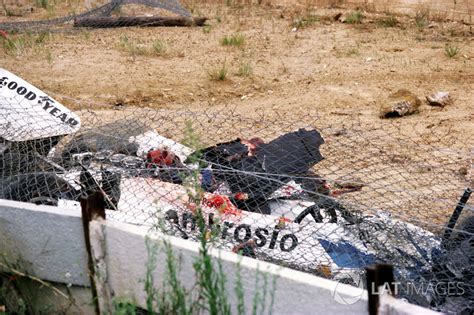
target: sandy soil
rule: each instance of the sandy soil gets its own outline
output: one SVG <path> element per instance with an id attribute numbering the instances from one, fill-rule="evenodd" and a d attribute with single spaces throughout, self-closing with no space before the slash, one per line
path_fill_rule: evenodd
<path id="1" fill-rule="evenodd" d="M 184 117 L 194 118 L 205 143 L 212 143 L 238 136 L 257 135 L 270 139 L 297 126 L 314 126 L 322 130 L 327 142 L 323 150 L 327 159 L 317 166 L 317 171 L 332 180 L 360 180 L 367 186 L 362 192 L 345 198 L 367 210 L 376 208 L 389 209 L 407 219 L 439 224 L 445 221 L 469 179 L 470 155 L 474 137 L 474 44 L 470 26 L 453 22 L 431 21 L 422 29 L 416 26 L 413 17 L 397 16 L 397 27 L 383 27 L 377 21 L 387 15 L 366 12 L 362 25 L 337 23 L 331 18 L 339 12 L 348 13 L 343 9 L 314 9 L 293 5 L 232 6 L 193 3 L 188 5 L 194 14 L 209 17 L 209 26 L 202 28 L 134 28 L 66 31 L 52 34 L 41 43 L 13 53 L 0 47 L 0 65 L 50 93 L 64 104 L 81 111 L 85 125 L 132 115 L 149 118 L 154 126 L 179 141 Z M 455 102 L 444 108 L 436 108 L 423 104 L 418 114 L 393 120 L 379 119 L 379 110 L 387 96 L 400 88 L 408 89 L 423 99 L 433 91 L 449 91 Z M 222 37 L 241 33 L 245 37 L 242 47 L 221 46 Z M 213 81 L 208 74 L 225 64 L 228 71 L 225 81 Z M 318 21 L 300 28 L 294 23 L 310 15 L 318 16 Z M 139 54 L 123 46 L 125 36 L 146 52 Z M 149 52 L 154 42 L 159 39 L 167 48 L 159 55 Z M 444 55 L 447 44 L 461 48 L 453 59 Z M 238 76 L 242 64 L 251 68 L 250 76 Z M 37 9 L 22 19 L 43 16 L 47 13 Z M 0 21 L 20 18 L 0 17 Z M 118 111 L 116 104 L 124 104 Z"/>

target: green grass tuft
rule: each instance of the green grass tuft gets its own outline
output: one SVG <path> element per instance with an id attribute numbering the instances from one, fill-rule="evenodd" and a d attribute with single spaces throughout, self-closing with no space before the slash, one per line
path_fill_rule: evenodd
<path id="1" fill-rule="evenodd" d="M 428 26 L 429 22 L 429 12 L 422 10 L 424 11 L 418 11 L 415 16 L 415 23 L 418 29 L 421 31 L 426 27 Z"/>
<path id="2" fill-rule="evenodd" d="M 361 24 L 364 17 L 363 13 L 359 10 L 358 10 L 351 12 L 347 17 L 345 21 L 346 23 L 351 24 Z"/>
<path id="3" fill-rule="evenodd" d="M 123 51 L 129 54 L 134 58 L 137 56 L 161 56 L 165 54 L 167 49 L 165 42 L 159 39 L 154 40 L 151 44 L 148 44 L 138 40 L 132 39 L 125 35 L 120 36 L 118 46 L 117 44 L 118 49 Z"/>
<path id="4" fill-rule="evenodd" d="M 244 35 L 240 34 L 241 33 L 237 33 L 229 36 L 224 36 L 221 40 L 221 45 L 226 46 L 231 46 L 240 47 L 244 45 L 245 39 Z"/>
<path id="5" fill-rule="evenodd" d="M 377 21 L 377 24 L 382 27 L 390 28 L 391 27 L 395 27 L 397 26 L 399 22 L 398 21 L 395 17 L 391 16 L 384 18 Z"/>
<path id="6" fill-rule="evenodd" d="M 244 77 L 248 77 L 252 75 L 253 74 L 253 70 L 251 64 L 247 62 L 242 62 L 239 67 L 237 74 L 239 76 Z"/>
<path id="7" fill-rule="evenodd" d="M 450 58 L 453 58 L 459 54 L 461 50 L 458 46 L 449 44 L 446 44 L 445 49 L 445 55 Z"/>
<path id="8" fill-rule="evenodd" d="M 313 15 L 309 14 L 309 15 L 296 19 L 292 24 L 293 27 L 299 29 L 305 28 L 310 26 L 314 24 L 320 20 L 320 17 Z"/>
<path id="9" fill-rule="evenodd" d="M 226 63 L 224 62 L 219 66 L 210 70 L 208 73 L 210 80 L 215 81 L 224 81 L 227 79 L 228 69 Z"/>
<path id="10" fill-rule="evenodd" d="M 167 49 L 166 45 L 162 40 L 158 39 L 154 41 L 152 45 L 153 51 L 154 51 L 156 55 L 161 55 L 165 54 L 165 53 Z"/>

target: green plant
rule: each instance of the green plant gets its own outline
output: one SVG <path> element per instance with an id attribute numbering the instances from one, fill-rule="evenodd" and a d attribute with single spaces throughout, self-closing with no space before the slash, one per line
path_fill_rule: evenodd
<path id="1" fill-rule="evenodd" d="M 113 313 L 115 315 L 136 315 L 137 313 L 137 306 L 133 303 L 129 301 L 126 299 L 117 299 L 117 298 L 112 301 Z"/>
<path id="2" fill-rule="evenodd" d="M 205 24 L 205 26 L 204 24 L 202 28 L 203 32 L 203 33 L 208 34 L 211 32 L 212 26 L 208 24 Z"/>
<path id="3" fill-rule="evenodd" d="M 136 56 L 160 56 L 165 54 L 166 50 L 166 44 L 162 40 L 158 39 L 154 40 L 151 44 L 147 44 L 141 41 L 136 39 L 132 39 L 125 35 L 121 35 L 119 38 L 118 49 L 123 51 L 131 55 L 135 59 Z"/>
<path id="4" fill-rule="evenodd" d="M 241 62 L 239 66 L 239 68 L 237 74 L 238 76 L 247 77 L 251 76 L 253 72 L 253 70 L 251 64 L 247 62 Z"/>
<path id="5" fill-rule="evenodd" d="M 345 22 L 349 24 L 361 24 L 364 17 L 363 12 L 359 11 L 361 10 L 355 10 L 357 11 L 352 11 L 346 18 Z"/>
<path id="6" fill-rule="evenodd" d="M 48 9 L 50 7 L 49 0 L 36 0 L 36 6 L 44 9 Z"/>
<path id="7" fill-rule="evenodd" d="M 15 15 L 14 11 L 10 10 L 5 4 L 4 0 L 2 0 L 2 7 L 4 11 L 6 16 L 13 16 Z"/>
<path id="8" fill-rule="evenodd" d="M 208 71 L 208 75 L 211 81 L 225 81 L 227 77 L 228 69 L 226 63 L 226 61 L 219 66 Z"/>
<path id="9" fill-rule="evenodd" d="M 166 45 L 164 42 L 159 39 L 158 39 L 154 41 L 152 45 L 154 53 L 158 55 L 163 55 L 166 51 Z"/>
<path id="10" fill-rule="evenodd" d="M 444 51 L 445 51 L 445 55 L 450 58 L 453 58 L 458 55 L 461 49 L 457 46 L 456 45 L 446 44 Z"/>
<path id="11" fill-rule="evenodd" d="M 29 54 L 44 55 L 49 60 L 48 51 L 44 46 L 49 39 L 51 35 L 47 32 L 41 32 L 36 34 L 26 33 L 20 33 L 0 34 L 0 48 L 8 55 L 13 56 L 17 56 Z"/>
<path id="12" fill-rule="evenodd" d="M 385 18 L 383 18 L 377 21 L 377 23 L 379 26 L 388 28 L 391 27 L 395 27 L 398 25 L 398 21 L 395 17 L 391 16 Z"/>
<path id="13" fill-rule="evenodd" d="M 306 15 L 306 16 L 296 19 L 292 24 L 293 27 L 299 29 L 307 27 L 312 25 L 320 20 L 320 17 L 310 14 Z"/>
<path id="14" fill-rule="evenodd" d="M 429 23 L 429 11 L 425 10 L 419 10 L 421 11 L 417 11 L 415 15 L 415 23 L 417 27 L 420 31 L 424 29 Z"/>
<path id="15" fill-rule="evenodd" d="M 4 256 L 0 255 L 0 285 L 0 306 L 5 306 L 6 310 L 6 314 L 46 314 L 51 313 L 52 304 L 38 304 L 38 290 L 43 288 L 50 291 L 50 293 L 63 298 L 70 304 L 65 308 L 66 313 L 69 306 L 76 305 L 71 296 L 69 290 L 66 294 L 54 286 L 50 283 L 30 275 L 22 270 L 25 264 L 20 258 L 14 263 L 9 260 Z"/>
<path id="16" fill-rule="evenodd" d="M 84 37 L 85 40 L 88 41 L 90 40 L 91 36 L 91 32 L 87 30 L 83 30 L 82 33 Z"/>
<path id="17" fill-rule="evenodd" d="M 221 40 L 221 45 L 226 46 L 234 46 L 239 47 L 243 45 L 245 41 L 245 38 L 243 34 L 238 33 L 228 36 L 224 36 Z"/>

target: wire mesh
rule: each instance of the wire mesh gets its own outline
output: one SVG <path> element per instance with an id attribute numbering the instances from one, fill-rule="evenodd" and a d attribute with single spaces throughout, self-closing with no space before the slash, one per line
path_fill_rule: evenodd
<path id="1" fill-rule="evenodd" d="M 250 113 L 235 108 L 215 107 L 196 110 L 128 107 L 109 110 L 95 110 L 86 106 L 73 113 L 53 99 L 23 84 L 14 76 L 4 76 L 0 89 L 0 105 L 1 119 L 0 198 L 65 207 L 79 207 L 79 197 L 97 189 L 105 193 L 108 219 L 159 229 L 168 234 L 191 240 L 198 240 L 200 232 L 196 225 L 197 214 L 201 210 L 213 246 L 354 285 L 363 283 L 365 266 L 375 263 L 389 263 L 395 266 L 400 296 L 412 302 L 446 312 L 473 312 L 473 291 L 474 218 L 472 201 L 464 200 L 462 214 L 456 226 L 446 226 L 463 193 L 469 195 L 471 160 L 471 138 L 454 139 L 455 135 L 435 130 L 421 131 L 401 119 L 370 122 L 357 117 L 343 116 L 331 119 L 304 108 L 256 110 Z M 76 114 L 80 123 L 67 123 Z M 34 96 L 26 97 L 29 91 L 36 91 Z M 447 228 L 453 234 L 445 238 Z"/>
<path id="2" fill-rule="evenodd" d="M 120 16 L 122 6 L 138 5 L 142 7 L 143 13 L 149 18 L 157 12 L 146 10 L 147 9 L 159 9 L 164 10 L 165 16 L 172 14 L 187 18 L 191 18 L 191 13 L 176 0 L 113 0 L 104 4 L 88 10 L 82 13 L 78 14 L 73 13 L 62 17 L 48 19 L 7 22 L 0 22 L 0 30 L 29 31 L 37 32 L 46 30 L 51 31 L 55 28 L 68 27 L 72 25 L 76 27 L 115 27 L 139 25 L 144 26 L 152 26 L 167 25 L 163 20 L 156 19 L 151 22 L 142 21 L 137 25 L 137 18 L 132 16 L 128 19 L 119 19 L 112 20 L 106 18 L 118 15 Z M 188 25 L 189 21 L 185 20 Z"/>

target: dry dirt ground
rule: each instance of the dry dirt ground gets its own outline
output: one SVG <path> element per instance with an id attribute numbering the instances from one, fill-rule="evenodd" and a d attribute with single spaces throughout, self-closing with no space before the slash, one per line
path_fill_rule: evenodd
<path id="1" fill-rule="evenodd" d="M 245 124 L 238 120 L 202 119 L 202 132 L 209 142 L 228 139 L 221 130 L 232 126 L 232 137 L 255 132 L 272 139 L 280 132 L 295 126 L 310 124 L 322 129 L 327 140 L 325 154 L 327 158 L 317 170 L 329 178 L 359 180 L 371 188 L 352 200 L 369 208 L 374 206 L 373 198 L 389 202 L 393 210 L 409 216 L 420 212 L 422 202 L 426 213 L 417 219 L 443 223 L 469 179 L 470 156 L 474 135 L 474 44 L 471 26 L 461 23 L 446 21 L 427 12 L 415 16 L 397 16 L 385 13 L 365 12 L 361 25 L 342 23 L 332 20 L 337 13 L 351 13 L 349 8 L 318 8 L 301 5 L 232 5 L 191 2 L 185 4 L 196 15 L 209 17 L 208 26 L 184 28 L 133 28 L 68 30 L 47 35 L 29 35 L 23 48 L 12 50 L 0 45 L 0 66 L 15 73 L 81 113 L 87 120 L 88 114 L 108 120 L 135 114 L 150 115 L 159 112 L 214 113 L 219 110 L 222 115 L 248 117 Z M 409 89 L 423 101 L 420 112 L 411 116 L 390 120 L 379 119 L 379 110 L 386 97 L 400 88 Z M 70 8 L 58 5 L 55 11 L 35 8 L 33 12 L 20 17 L 0 16 L 0 21 L 32 19 L 70 12 Z M 449 91 L 455 101 L 445 108 L 430 107 L 423 100 L 433 91 Z M 241 33 L 244 43 L 239 47 L 222 45 L 222 38 Z M 225 80 L 213 80 L 212 73 L 226 68 Z M 167 135 L 173 136 L 173 121 L 161 120 L 155 125 L 170 124 Z M 379 21 L 390 16 L 398 22 L 392 27 Z M 452 58 L 446 55 L 446 45 L 460 51 Z"/>

